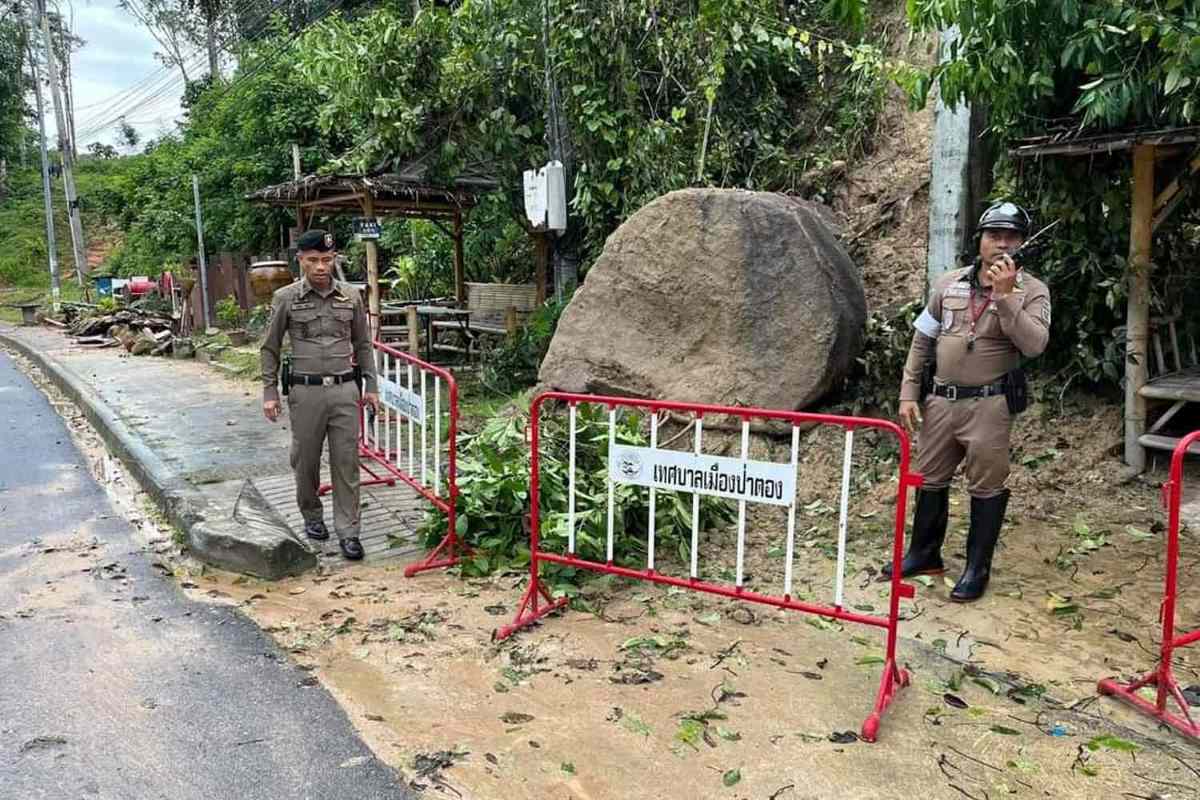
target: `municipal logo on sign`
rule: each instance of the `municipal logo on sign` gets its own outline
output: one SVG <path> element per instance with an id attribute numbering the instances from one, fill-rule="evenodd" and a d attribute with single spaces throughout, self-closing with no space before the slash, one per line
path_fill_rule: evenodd
<path id="1" fill-rule="evenodd" d="M 637 478 L 641 473 L 642 465 L 640 457 L 635 452 L 625 452 L 620 457 L 618 467 L 622 476 L 627 480 L 631 481 Z"/>

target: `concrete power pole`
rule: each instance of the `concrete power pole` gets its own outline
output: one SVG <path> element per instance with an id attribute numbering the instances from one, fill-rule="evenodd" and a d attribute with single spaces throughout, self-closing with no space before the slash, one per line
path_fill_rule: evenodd
<path id="1" fill-rule="evenodd" d="M 200 274 L 202 309 L 205 331 L 211 324 L 208 290 L 207 269 L 205 249 L 203 237 L 203 229 L 198 175 L 193 174 L 192 179 L 195 207 L 195 216 L 198 246 L 198 259 Z"/>
<path id="2" fill-rule="evenodd" d="M 58 312 L 61 292 L 54 223 L 47 140 L 44 113 L 44 103 L 42 95 L 40 78 L 32 44 L 34 31 L 31 24 L 31 35 L 27 43 L 35 92 L 37 113 L 40 135 L 41 162 L 48 258 L 52 293 L 52 309 Z"/>
<path id="3" fill-rule="evenodd" d="M 68 214 L 72 237 L 73 252 L 76 265 L 76 274 L 79 285 L 84 287 L 84 274 L 86 270 L 86 249 L 78 199 L 74 178 L 74 159 L 72 151 L 70 132 L 66 124 L 61 95 L 59 78 L 44 0 L 39 0 L 38 7 L 42 30 L 45 42 L 48 77 L 54 104 L 63 166 L 64 184 L 68 205 Z"/>
<path id="4" fill-rule="evenodd" d="M 972 163 L 979 154 L 973 134 L 971 105 L 963 102 L 952 108 L 943 101 L 939 91 L 935 107 L 935 125 L 931 169 L 929 219 L 929 243 L 927 269 L 927 283 L 930 288 L 941 275 L 957 266 L 962 252 L 972 233 L 974 204 L 982 198 L 971 197 L 979 190 L 972 179 L 972 168 L 982 169 L 984 165 Z M 960 36 L 956 26 L 941 32 L 941 59 L 946 59 L 953 44 Z"/>

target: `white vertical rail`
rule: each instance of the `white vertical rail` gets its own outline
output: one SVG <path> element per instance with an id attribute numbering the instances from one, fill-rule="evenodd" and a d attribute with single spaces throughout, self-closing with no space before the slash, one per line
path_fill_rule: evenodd
<path id="1" fill-rule="evenodd" d="M 647 569 L 653 571 L 655 566 L 655 544 L 656 522 L 656 490 L 653 486 L 649 488 L 648 552 Z M 657 449 L 657 411 L 651 410 L 650 447 L 653 450 Z"/>
<path id="2" fill-rule="evenodd" d="M 692 506 L 691 557 L 690 574 L 693 579 L 698 578 L 698 545 L 700 493 L 694 491 Z M 701 448 L 703 421 L 701 417 L 696 417 L 695 421 L 694 454 L 701 455 Z"/>
<path id="3" fill-rule="evenodd" d="M 369 444 L 370 435 L 370 426 L 367 411 L 367 406 L 361 404 L 360 409 L 360 429 L 362 432 L 362 438 L 363 442 Z"/>
<path id="4" fill-rule="evenodd" d="M 788 514 L 786 549 L 785 580 L 784 592 L 785 596 L 790 598 L 792 593 L 794 549 L 796 509 L 796 497 L 794 493 L 789 505 Z M 793 475 L 797 472 L 798 460 L 799 427 L 793 424 L 792 429 L 791 460 L 791 468 Z"/>
<path id="5" fill-rule="evenodd" d="M 387 406 L 380 403 L 378 406 L 377 417 L 379 413 L 384 415 L 384 444 L 382 450 L 384 461 L 390 460 L 392 440 L 391 413 Z M 390 371 L 390 356 L 386 351 L 382 351 L 382 357 L 383 374 L 385 379 L 389 379 Z"/>
<path id="6" fill-rule="evenodd" d="M 420 370 L 420 391 L 422 411 L 421 440 L 421 476 L 420 481 L 423 486 L 428 485 L 427 480 L 427 434 L 428 410 L 426 400 L 427 390 L 427 378 L 424 370 Z"/>
<path id="7" fill-rule="evenodd" d="M 614 536 L 614 488 L 611 469 L 611 462 L 615 440 L 616 406 L 610 408 L 609 415 L 608 455 L 610 463 L 608 473 L 607 523 L 606 559 L 610 564 L 613 560 Z"/>
<path id="8" fill-rule="evenodd" d="M 850 427 L 846 432 L 843 467 L 838 538 L 837 568 L 834 604 L 836 608 L 841 609 L 843 602 L 845 558 L 848 518 L 848 510 L 854 431 Z"/>
<path id="9" fill-rule="evenodd" d="M 573 401 L 569 406 L 569 480 L 568 503 L 568 553 L 575 555 L 575 504 L 576 482 L 576 442 L 577 406 Z"/>
<path id="10" fill-rule="evenodd" d="M 371 415 L 372 419 L 372 426 L 371 449 L 378 452 L 380 448 L 380 411 L 374 408 Z M 366 385 L 364 380 L 363 388 L 365 391 Z"/>
<path id="11" fill-rule="evenodd" d="M 736 565 L 736 587 L 741 588 L 743 584 L 745 537 L 746 509 L 746 501 L 743 499 L 738 501 L 738 523 Z M 741 459 L 745 462 L 748 458 L 749 440 L 749 419 L 744 419 L 742 425 Z"/>
<path id="12" fill-rule="evenodd" d="M 441 377 L 435 374 L 433 378 L 434 384 L 434 495 L 440 495 L 440 457 L 441 453 L 440 430 L 440 417 L 441 413 L 440 396 Z"/>
<path id="13" fill-rule="evenodd" d="M 409 417 L 407 426 L 408 430 L 408 473 L 410 477 L 415 477 L 415 453 L 414 430 L 414 420 Z M 413 367 L 411 363 L 407 365 L 408 392 L 413 392 L 414 384 Z"/>
<path id="14" fill-rule="evenodd" d="M 401 469 L 401 463 L 404 450 L 404 415 L 400 411 L 396 411 L 396 446 L 395 455 L 392 459 L 391 463 L 396 465 L 396 469 Z M 391 372 L 391 377 L 396 381 L 396 385 L 400 387 L 400 360 L 392 361 Z"/>

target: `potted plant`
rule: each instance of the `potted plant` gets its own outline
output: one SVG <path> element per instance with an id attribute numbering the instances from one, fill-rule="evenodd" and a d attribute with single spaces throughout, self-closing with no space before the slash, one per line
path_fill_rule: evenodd
<path id="1" fill-rule="evenodd" d="M 231 344 L 236 347 L 245 346 L 249 341 L 249 334 L 241 326 L 243 318 L 243 312 L 235 297 L 228 296 L 219 300 L 216 306 L 216 316 L 221 327 L 225 329 Z"/>

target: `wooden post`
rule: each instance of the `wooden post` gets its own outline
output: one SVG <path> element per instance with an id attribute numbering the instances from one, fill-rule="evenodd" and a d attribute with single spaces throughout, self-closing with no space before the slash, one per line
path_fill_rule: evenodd
<path id="1" fill-rule="evenodd" d="M 459 304 L 466 303 L 464 255 L 463 250 L 463 225 L 461 212 L 456 210 L 454 217 L 453 235 L 454 249 L 454 267 L 455 295 Z"/>
<path id="2" fill-rule="evenodd" d="M 515 338 L 519 330 L 516 306 L 509 306 L 506 311 L 505 318 L 505 324 L 506 334 L 509 339 Z"/>
<path id="3" fill-rule="evenodd" d="M 376 241 L 368 238 L 365 242 L 366 249 L 368 294 L 369 324 L 372 341 L 379 337 L 380 314 L 380 296 L 378 266 L 378 251 Z M 363 206 L 365 214 L 368 218 L 374 218 L 374 199 L 368 188 L 363 200 Z"/>
<path id="4" fill-rule="evenodd" d="M 420 352 L 420 341 L 419 320 L 416 305 L 411 305 L 406 308 L 406 324 L 408 331 L 408 349 L 410 354 L 419 358 Z"/>
<path id="5" fill-rule="evenodd" d="M 1150 285 L 1154 194 L 1154 147 L 1150 145 L 1136 145 L 1133 152 L 1133 174 L 1130 245 L 1128 262 L 1129 280 L 1127 315 L 1125 374 L 1125 460 L 1129 467 L 1140 473 L 1145 469 L 1146 461 L 1145 449 L 1139 440 L 1146 426 L 1146 400 L 1138 393 L 1148 380 L 1147 364 L 1151 297 Z"/>

